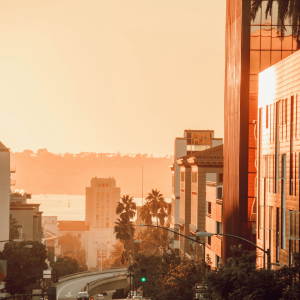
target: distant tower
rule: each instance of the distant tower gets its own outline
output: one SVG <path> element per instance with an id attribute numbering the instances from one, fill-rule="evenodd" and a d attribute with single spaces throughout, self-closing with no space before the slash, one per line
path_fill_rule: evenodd
<path id="1" fill-rule="evenodd" d="M 6 148 L 0 141 L 0 240 L 9 240 L 9 220 L 10 198 L 10 152 L 8 148 Z M 0 251 L 2 251 L 5 243 L 0 243 Z"/>
<path id="2" fill-rule="evenodd" d="M 98 178 L 96 177 L 91 179 L 91 187 L 86 187 L 86 225 L 90 225 L 90 228 L 113 228 L 115 224 L 117 218 L 116 211 L 116 206 L 118 201 L 120 201 L 120 188 L 116 186 L 116 180 L 113 178 Z"/>

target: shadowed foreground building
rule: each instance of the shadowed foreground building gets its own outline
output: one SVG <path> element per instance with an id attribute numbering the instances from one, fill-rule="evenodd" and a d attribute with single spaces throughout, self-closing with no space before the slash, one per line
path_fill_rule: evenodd
<path id="1" fill-rule="evenodd" d="M 283 59 L 299 49 L 298 43 L 292 36 L 291 26 L 286 26 L 285 38 L 281 39 L 276 29 L 277 25 L 277 1 L 273 2 L 272 15 L 266 17 L 264 12 L 268 1 L 263 1 L 262 8 L 258 11 L 255 21 L 250 21 L 251 1 L 247 0 L 226 0 L 226 21 L 225 88 L 224 111 L 224 195 L 223 220 L 223 232 L 241 237 L 256 243 L 257 179 L 257 144 L 258 100 L 258 73 Z M 254 249 L 250 245 L 229 237 L 223 237 L 223 258 L 226 259 L 230 254 L 230 246 L 242 243 L 245 249 Z"/>

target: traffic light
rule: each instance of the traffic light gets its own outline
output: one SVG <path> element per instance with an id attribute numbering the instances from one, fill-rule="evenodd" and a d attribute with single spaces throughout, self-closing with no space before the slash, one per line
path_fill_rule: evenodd
<path id="1" fill-rule="evenodd" d="M 144 282 L 146 281 L 147 275 L 147 267 L 140 267 L 141 281 Z"/>
<path id="2" fill-rule="evenodd" d="M 57 270 L 53 270 L 52 273 L 52 279 L 53 283 L 58 283 L 59 275 L 59 271 Z"/>

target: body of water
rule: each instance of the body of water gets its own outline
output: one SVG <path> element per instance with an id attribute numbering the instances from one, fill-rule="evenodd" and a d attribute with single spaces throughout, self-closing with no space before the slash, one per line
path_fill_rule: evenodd
<path id="1" fill-rule="evenodd" d="M 85 221 L 85 195 L 56 195 L 48 194 L 46 195 L 32 195 L 32 199 L 28 199 L 28 203 L 35 203 L 40 204 L 40 211 L 42 211 L 44 216 L 57 216 L 58 220 L 62 220 Z M 142 206 L 142 198 L 134 198 L 134 200 L 138 206 Z M 166 198 L 166 202 L 171 202 L 171 198 Z M 145 202 L 145 198 L 143 201 Z"/>

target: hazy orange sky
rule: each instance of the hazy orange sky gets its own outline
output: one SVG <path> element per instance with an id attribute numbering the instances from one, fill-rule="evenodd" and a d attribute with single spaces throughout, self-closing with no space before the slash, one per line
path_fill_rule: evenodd
<path id="1" fill-rule="evenodd" d="M 55 153 L 103 152 L 144 153 L 159 155 L 173 154 L 175 136 L 182 136 L 184 129 L 214 129 L 217 137 L 223 137 L 223 119 L 225 19 L 225 0 L 204 1 L 200 0 L 179 1 L 173 0 L 133 0 L 0 0 L 0 140 L 14 152 L 26 149 L 36 150 L 42 148 Z"/>

